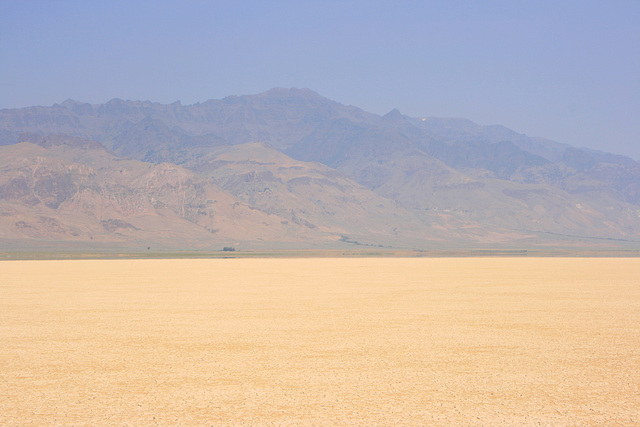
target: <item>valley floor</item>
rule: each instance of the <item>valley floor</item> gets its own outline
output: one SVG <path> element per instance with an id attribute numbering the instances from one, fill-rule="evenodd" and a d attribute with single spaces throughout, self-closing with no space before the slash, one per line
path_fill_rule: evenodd
<path id="1" fill-rule="evenodd" d="M 640 264 L 637 258 L 599 258 L 531 257 L 341 258 L 304 258 L 168 259 L 0 261 L 0 367 L 0 425 L 553 425 L 640 425 Z"/>

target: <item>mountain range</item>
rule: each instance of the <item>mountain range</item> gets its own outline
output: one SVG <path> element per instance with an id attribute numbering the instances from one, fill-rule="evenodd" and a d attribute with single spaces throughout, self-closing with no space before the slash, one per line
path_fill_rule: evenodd
<path id="1" fill-rule="evenodd" d="M 546 139 L 529 137 L 501 126 L 481 126 L 464 119 L 405 116 L 395 109 L 382 116 L 326 99 L 309 89 L 275 89 L 257 95 L 237 96 L 190 105 L 114 100 L 98 106 L 71 100 L 51 106 L 0 110 L 0 248 L 23 249 L 213 250 L 231 246 L 240 249 L 331 248 L 452 249 L 469 248 L 585 248 L 603 249 L 640 248 L 640 164 L 628 157 L 570 146 Z"/>

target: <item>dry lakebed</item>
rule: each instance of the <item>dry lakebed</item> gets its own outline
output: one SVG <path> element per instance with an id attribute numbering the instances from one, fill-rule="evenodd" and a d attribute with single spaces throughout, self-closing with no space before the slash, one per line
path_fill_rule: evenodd
<path id="1" fill-rule="evenodd" d="M 0 425 L 237 426 L 418 425 L 508 425 L 625 426 L 640 425 L 640 258 L 530 258 L 484 257 L 480 258 L 287 258 L 265 259 L 183 259 L 0 261 Z"/>

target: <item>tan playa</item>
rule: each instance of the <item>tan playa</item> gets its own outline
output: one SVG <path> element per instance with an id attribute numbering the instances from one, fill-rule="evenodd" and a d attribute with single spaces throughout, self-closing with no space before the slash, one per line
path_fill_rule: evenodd
<path id="1" fill-rule="evenodd" d="M 0 261 L 0 425 L 548 425 L 640 425 L 640 259 L 599 258 L 383 258 L 329 259 L 283 259 L 27 261 Z"/>

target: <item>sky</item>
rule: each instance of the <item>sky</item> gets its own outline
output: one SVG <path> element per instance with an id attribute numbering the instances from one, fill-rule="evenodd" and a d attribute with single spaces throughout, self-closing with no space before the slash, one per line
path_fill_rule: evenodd
<path id="1" fill-rule="evenodd" d="M 226 1 L 182 0 L 128 1 L 0 0 L 0 109 L 52 104 L 71 99 L 98 104 L 114 98 L 188 104 L 229 96 L 260 93 L 274 87 L 309 88 L 330 99 L 382 115 L 395 108 L 410 116 L 462 117 L 483 125 L 500 124 L 527 135 L 544 137 L 577 146 L 624 154 L 640 161 L 640 0 L 619 0 L 391 1 L 309 0 L 283 1 Z"/>

